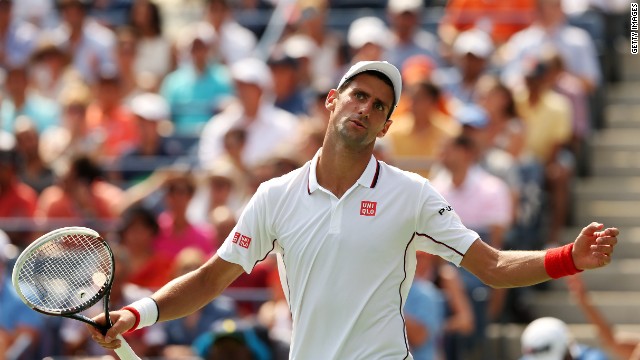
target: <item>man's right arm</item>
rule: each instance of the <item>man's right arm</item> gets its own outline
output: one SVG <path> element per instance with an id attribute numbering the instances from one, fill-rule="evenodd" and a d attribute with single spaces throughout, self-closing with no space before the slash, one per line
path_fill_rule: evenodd
<path id="1" fill-rule="evenodd" d="M 173 280 L 164 286 L 151 296 L 158 305 L 158 321 L 168 321 L 186 316 L 198 310 L 218 296 L 244 271 L 241 266 L 224 260 L 216 254 L 199 268 Z M 88 326 L 95 341 L 105 348 L 112 349 L 119 347 L 119 341 L 115 339 L 117 335 L 126 332 L 134 326 L 136 319 L 135 315 L 127 310 L 119 310 L 110 313 L 113 326 L 104 337 L 93 326 Z M 104 323 L 104 315 L 102 314 L 93 319 L 99 323 Z"/>

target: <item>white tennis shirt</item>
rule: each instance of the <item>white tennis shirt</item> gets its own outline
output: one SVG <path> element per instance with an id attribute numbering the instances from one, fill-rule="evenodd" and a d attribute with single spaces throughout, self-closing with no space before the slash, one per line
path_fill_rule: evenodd
<path id="1" fill-rule="evenodd" d="M 339 199 L 317 183 L 316 166 L 321 149 L 312 160 L 293 172 L 263 183 L 246 207 L 237 224 L 218 252 L 222 259 L 242 266 L 247 273 L 272 251 L 277 252 L 281 280 L 293 318 L 293 331 L 290 358 L 302 360 L 411 359 L 406 338 L 403 309 L 415 272 L 417 250 L 436 254 L 457 265 L 478 235 L 465 227 L 446 201 L 433 189 L 427 180 L 415 174 L 403 171 L 372 158 L 359 180 Z"/>

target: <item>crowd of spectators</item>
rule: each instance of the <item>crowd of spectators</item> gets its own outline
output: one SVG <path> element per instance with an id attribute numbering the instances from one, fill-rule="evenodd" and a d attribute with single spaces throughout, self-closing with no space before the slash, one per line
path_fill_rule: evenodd
<path id="1" fill-rule="evenodd" d="M 98 356 L 105 352 L 91 341 L 82 324 L 39 315 L 20 305 L 9 284 L 10 265 L 17 252 L 45 231 L 62 226 L 89 226 L 101 232 L 114 247 L 118 271 L 110 302 L 116 307 L 143 296 L 204 262 L 230 234 L 242 209 L 261 182 L 285 174 L 310 160 L 322 144 L 327 121 L 326 95 L 352 63 L 362 60 L 386 60 L 400 68 L 405 86 L 388 134 L 376 146 L 377 158 L 429 178 L 460 215 L 464 223 L 497 248 L 540 249 L 562 243 L 562 228 L 570 222 L 571 184 L 577 176 L 588 176 L 586 148 L 591 132 L 598 127 L 596 101 L 607 83 L 618 80 L 615 52 L 610 47 L 619 35 L 618 2 L 542 0 L 494 1 L 451 0 L 447 1 L 395 0 L 371 2 L 369 11 L 337 27 L 331 13 L 358 14 L 347 1 L 312 0 L 284 1 L 283 12 L 277 1 L 175 0 L 201 7 L 200 17 L 169 33 L 166 26 L 167 0 L 0 0 L 0 235 L 0 359 L 31 359 L 40 356 Z M 173 358 L 236 359 L 286 359 L 291 330 L 290 315 L 274 258 L 268 257 L 249 274 L 242 275 L 223 296 L 191 316 L 126 335 L 139 356 Z M 502 319 L 520 322 L 533 320 L 516 295 L 489 289 L 470 274 L 421 253 L 416 279 L 406 304 L 407 339 L 417 359 L 486 359 L 484 335 L 488 323 Z M 282 33 L 270 43 L 264 25 L 247 21 L 252 13 L 267 14 L 282 14 Z M 443 14 L 435 24 L 423 22 L 430 12 Z"/>

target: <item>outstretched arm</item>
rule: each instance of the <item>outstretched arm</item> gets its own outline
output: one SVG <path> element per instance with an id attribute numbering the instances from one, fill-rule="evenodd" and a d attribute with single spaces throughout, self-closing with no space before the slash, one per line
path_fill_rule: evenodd
<path id="1" fill-rule="evenodd" d="M 545 258 L 550 250 L 544 251 L 500 251 L 477 239 L 467 251 L 461 263 L 462 266 L 471 272 L 488 285 L 495 288 L 516 287 L 533 285 L 551 279 L 549 261 L 545 265 Z M 603 229 L 603 225 L 595 222 L 584 228 L 572 244 L 571 259 L 576 269 L 581 270 L 593 269 L 605 266 L 610 262 L 614 247 L 617 243 L 618 229 L 614 228 Z"/>
<path id="2" fill-rule="evenodd" d="M 219 295 L 244 271 L 241 266 L 224 260 L 216 254 L 198 269 L 177 278 L 168 283 L 151 296 L 157 303 L 159 316 L 157 321 L 166 321 L 186 316 L 198 310 Z M 114 340 L 116 336 L 130 330 L 136 322 L 135 314 L 127 310 L 109 312 L 114 325 L 104 336 L 92 326 L 87 326 L 91 332 L 93 339 L 105 348 L 114 349 L 120 347 L 120 341 Z M 104 323 L 104 313 L 93 319 L 99 323 Z"/>

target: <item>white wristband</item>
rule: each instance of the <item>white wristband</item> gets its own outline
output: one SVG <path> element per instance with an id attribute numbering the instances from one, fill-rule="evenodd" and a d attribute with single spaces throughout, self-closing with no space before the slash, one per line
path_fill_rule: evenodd
<path id="1" fill-rule="evenodd" d="M 137 314 L 132 311 L 137 318 L 139 316 L 139 321 L 135 329 L 129 330 L 132 331 L 153 325 L 158 321 L 159 313 L 157 304 L 151 297 L 146 297 L 134 302 L 128 306 L 123 309 L 132 308 L 137 311 Z"/>

